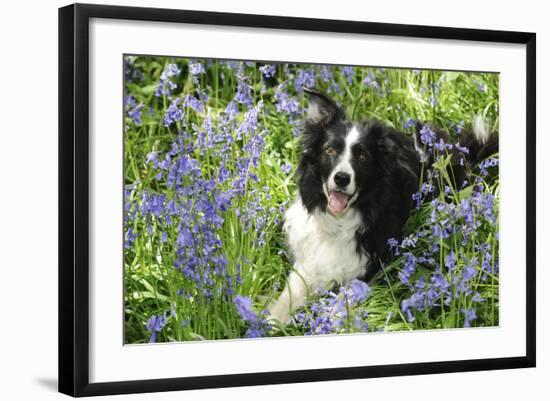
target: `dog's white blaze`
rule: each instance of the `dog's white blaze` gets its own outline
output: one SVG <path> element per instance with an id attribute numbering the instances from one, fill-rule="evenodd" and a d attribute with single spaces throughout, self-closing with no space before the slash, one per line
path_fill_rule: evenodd
<path id="1" fill-rule="evenodd" d="M 271 318 L 275 318 L 284 323 L 288 322 L 293 312 L 305 303 L 306 297 L 319 289 L 325 289 L 332 284 L 345 285 L 353 279 L 365 275 L 368 256 L 357 252 L 356 231 L 363 229 L 361 216 L 356 210 L 351 209 L 344 215 L 339 217 L 317 210 L 311 214 L 307 211 L 299 197 L 285 213 L 284 230 L 287 236 L 289 248 L 295 258 L 294 268 L 280 297 L 268 307 Z"/>
<path id="2" fill-rule="evenodd" d="M 335 173 L 342 172 L 350 174 L 350 183 L 345 190 L 350 194 L 354 193 L 356 189 L 355 178 L 355 173 L 351 164 L 353 156 L 352 148 L 359 140 L 360 132 L 354 124 L 351 129 L 347 134 L 345 140 L 345 147 L 339 161 L 329 176 L 328 183 L 329 190 L 337 189 L 334 180 Z"/>

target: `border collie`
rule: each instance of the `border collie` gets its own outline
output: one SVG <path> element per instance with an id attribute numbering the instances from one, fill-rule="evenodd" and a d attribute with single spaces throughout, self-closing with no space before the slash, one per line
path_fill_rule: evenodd
<path id="1" fill-rule="evenodd" d="M 309 293 L 333 285 L 344 285 L 356 278 L 370 281 L 378 271 L 381 263 L 389 260 L 388 238 L 401 238 L 401 231 L 413 206 L 412 195 L 418 191 L 422 163 L 430 167 L 430 159 L 420 141 L 423 124 L 417 124 L 417 134 L 411 137 L 375 121 L 352 122 L 347 120 L 342 109 L 326 95 L 312 90 L 305 90 L 309 100 L 302 141 L 302 153 L 298 168 L 298 195 L 285 214 L 284 232 L 295 263 L 282 294 L 268 308 L 270 318 L 287 324 L 293 312 L 304 304 Z M 481 119 L 475 118 L 471 131 L 461 134 L 460 146 L 468 146 L 470 164 L 498 151 L 498 138 L 492 136 Z M 462 183 L 465 172 L 461 156 L 454 150 L 452 166 L 456 182 Z M 434 128 L 438 139 L 450 142 L 449 134 Z"/>

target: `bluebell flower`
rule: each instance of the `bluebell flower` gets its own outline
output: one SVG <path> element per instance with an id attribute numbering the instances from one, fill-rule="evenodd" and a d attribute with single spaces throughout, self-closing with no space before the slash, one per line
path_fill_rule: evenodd
<path id="1" fill-rule="evenodd" d="M 305 335 L 315 335 L 337 333 L 348 331 L 355 331 L 366 332 L 369 326 L 365 320 L 368 316 L 368 311 L 362 308 L 351 309 L 368 299 L 371 290 L 365 282 L 358 280 L 353 280 L 347 286 L 343 286 L 336 292 L 320 289 L 317 293 L 318 298 L 314 300 L 308 300 L 306 304 L 307 310 L 300 309 L 294 315 L 291 321 L 293 324 L 302 326 L 306 330 Z"/>
<path id="2" fill-rule="evenodd" d="M 483 176 L 487 176 L 488 174 L 488 170 L 490 167 L 494 167 L 499 165 L 499 160 L 496 158 L 488 158 L 480 163 L 479 166 L 480 172 Z"/>
<path id="3" fill-rule="evenodd" d="M 323 81 L 323 82 L 327 83 L 333 79 L 333 77 L 332 68 L 326 65 L 322 65 L 324 66 L 321 66 L 321 78 Z"/>
<path id="4" fill-rule="evenodd" d="M 389 238 L 387 241 L 388 246 L 389 244 L 390 249 L 393 249 L 398 248 L 399 242 L 394 238 Z"/>
<path id="5" fill-rule="evenodd" d="M 181 121 L 184 117 L 183 111 L 178 107 L 181 102 L 181 98 L 176 98 L 171 102 L 169 106 L 166 110 L 165 115 L 163 122 L 165 127 L 167 127 L 174 123 Z"/>
<path id="6" fill-rule="evenodd" d="M 415 201 L 415 205 L 416 209 L 420 209 L 421 204 L 422 200 L 422 194 L 419 192 L 415 192 L 417 193 L 413 193 L 411 197 L 413 198 L 411 199 Z"/>
<path id="7" fill-rule="evenodd" d="M 415 247 L 418 240 L 418 237 L 413 234 L 409 235 L 402 240 L 401 247 L 404 248 L 413 248 Z"/>
<path id="8" fill-rule="evenodd" d="M 243 320 L 250 323 L 255 322 L 259 319 L 253 309 L 252 300 L 248 297 L 238 295 L 232 300 L 239 314 Z"/>
<path id="9" fill-rule="evenodd" d="M 250 107 L 253 103 L 253 99 L 252 90 L 251 86 L 247 83 L 245 77 L 239 77 L 238 81 L 237 92 L 234 98 L 234 100 L 238 103 L 245 105 L 246 107 Z"/>
<path id="10" fill-rule="evenodd" d="M 135 107 L 129 110 L 128 111 L 128 115 L 134 124 L 139 125 L 143 124 L 142 123 L 142 114 L 143 104 L 140 104 Z"/>
<path id="11" fill-rule="evenodd" d="M 404 129 L 408 129 L 412 127 L 416 127 L 415 126 L 417 122 L 417 120 L 416 119 L 408 118 L 407 118 L 404 125 Z"/>
<path id="12" fill-rule="evenodd" d="M 233 302 L 236 308 L 236 309 L 242 320 L 248 323 L 248 328 L 246 333 L 246 337 L 251 338 L 264 337 L 270 328 L 266 318 L 258 316 L 253 309 L 252 300 L 248 297 L 238 295 L 233 298 Z M 261 316 L 265 316 L 266 312 L 264 311 Z"/>
<path id="13" fill-rule="evenodd" d="M 132 108 L 136 106 L 137 104 L 137 103 L 135 99 L 132 95 L 126 95 L 124 99 L 124 106 L 127 108 Z"/>
<path id="14" fill-rule="evenodd" d="M 411 252 L 407 252 L 402 255 L 405 257 L 405 262 L 402 270 L 397 274 L 401 282 L 408 285 L 410 279 L 415 272 L 416 271 L 417 259 Z"/>
<path id="15" fill-rule="evenodd" d="M 188 107 L 195 111 L 195 112 L 200 113 L 204 112 L 204 108 L 205 108 L 203 101 L 199 98 L 195 97 L 194 95 L 188 94 L 185 98 L 183 103 L 182 106 L 184 108 Z"/>
<path id="16" fill-rule="evenodd" d="M 186 227 L 182 227 L 182 228 L 177 231 L 179 231 L 176 243 L 179 247 L 193 247 L 195 244 L 192 232 Z"/>
<path id="17" fill-rule="evenodd" d="M 410 308 L 407 308 L 406 311 L 407 317 L 407 321 L 410 323 L 414 322 L 415 318 Z"/>
<path id="18" fill-rule="evenodd" d="M 173 63 L 169 64 L 168 64 L 164 70 L 161 75 L 161 79 L 164 80 L 171 78 L 179 74 L 181 71 L 177 65 Z"/>
<path id="19" fill-rule="evenodd" d="M 328 93 L 334 93 L 338 95 L 342 92 L 341 91 L 339 84 L 334 80 L 332 80 L 330 85 L 328 89 Z"/>
<path id="20" fill-rule="evenodd" d="M 477 82 L 475 83 L 477 88 L 480 92 L 485 93 L 487 92 L 487 85 L 484 83 L 481 82 Z"/>
<path id="21" fill-rule="evenodd" d="M 450 234 L 447 228 L 438 223 L 435 223 L 433 227 L 433 236 L 437 238 L 441 238 L 443 239 L 448 238 Z"/>
<path id="22" fill-rule="evenodd" d="M 477 274 L 477 272 L 474 266 L 477 264 L 477 258 L 474 257 L 469 264 L 467 264 L 464 268 L 463 275 L 463 279 L 466 281 L 473 279 Z"/>
<path id="23" fill-rule="evenodd" d="M 439 272 L 437 272 L 432 275 L 432 283 L 433 287 L 438 289 L 441 291 L 447 291 L 450 286 L 450 284 L 446 278 Z"/>
<path id="24" fill-rule="evenodd" d="M 461 120 L 458 124 L 454 124 L 453 128 L 456 134 L 461 134 L 463 128 L 465 123 L 464 120 Z"/>
<path id="25" fill-rule="evenodd" d="M 464 328 L 471 327 L 472 320 L 473 322 L 477 317 L 473 308 L 469 308 L 471 309 L 463 309 L 461 310 L 464 316 Z"/>
<path id="26" fill-rule="evenodd" d="M 298 69 L 296 73 L 296 77 L 294 79 L 294 87 L 297 93 L 302 93 L 303 87 L 310 88 L 315 87 L 315 71 L 312 69 Z"/>
<path id="27" fill-rule="evenodd" d="M 351 85 L 353 81 L 353 77 L 355 76 L 355 70 L 353 67 L 349 66 L 344 66 L 342 69 L 342 73 L 343 75 L 350 85 Z"/>
<path id="28" fill-rule="evenodd" d="M 446 259 L 445 265 L 451 272 L 455 269 L 456 265 L 456 258 L 455 253 L 451 250 L 447 256 Z"/>
<path id="29" fill-rule="evenodd" d="M 266 65 L 259 67 L 259 71 L 262 73 L 265 78 L 269 78 L 275 76 L 276 70 L 276 65 L 270 64 L 266 64 Z"/>
<path id="30" fill-rule="evenodd" d="M 420 139 L 423 144 L 426 144 L 430 146 L 433 145 L 434 142 L 436 138 L 436 134 L 432 131 L 428 125 L 424 125 L 420 132 Z"/>
<path id="31" fill-rule="evenodd" d="M 281 170 L 286 174 L 290 173 L 290 172 L 292 169 L 292 165 L 290 163 L 286 162 L 281 166 Z"/>
<path id="32" fill-rule="evenodd" d="M 351 303 L 361 303 L 365 301 L 371 293 L 371 289 L 369 287 L 366 282 L 360 280 L 354 279 L 350 284 L 351 291 L 350 298 Z"/>
<path id="33" fill-rule="evenodd" d="M 434 191 L 434 185 L 431 183 L 426 182 L 422 183 L 420 192 L 425 195 L 426 195 L 429 193 L 433 193 Z"/>
<path id="34" fill-rule="evenodd" d="M 375 74 L 370 71 L 368 71 L 366 76 L 363 81 L 363 83 L 366 87 L 371 88 L 375 90 L 378 90 L 379 88 L 379 84 L 376 78 Z"/>
<path id="35" fill-rule="evenodd" d="M 448 150 L 452 149 L 453 146 L 454 145 L 445 143 L 441 137 L 439 140 L 440 141 L 435 141 L 433 144 L 434 149 L 435 149 L 441 152 L 447 149 Z"/>
<path id="36" fill-rule="evenodd" d="M 165 96 L 169 96 L 171 93 L 177 86 L 172 79 L 178 75 L 181 71 L 177 65 L 172 63 L 167 65 L 161 74 L 160 81 L 157 86 L 155 90 L 154 95 L 157 97 Z"/>
<path id="37" fill-rule="evenodd" d="M 137 125 L 142 125 L 142 114 L 143 104 L 140 102 L 139 106 L 133 96 L 129 95 L 125 97 L 124 102 L 125 109 L 127 110 L 127 114 L 131 121 Z"/>
<path id="38" fill-rule="evenodd" d="M 152 343 L 156 342 L 157 333 L 161 331 L 165 326 L 167 322 L 166 312 L 162 315 L 152 315 L 149 319 L 146 325 L 147 330 L 151 333 L 150 337 L 149 342 Z"/>
<path id="39" fill-rule="evenodd" d="M 136 238 L 136 234 L 134 231 L 133 227 L 129 227 L 125 234 L 125 239 L 124 237 L 125 242 L 124 243 L 124 247 L 127 249 L 131 248 L 132 245 Z"/>
<path id="40" fill-rule="evenodd" d="M 133 74 L 134 66 L 133 64 L 135 60 L 135 56 L 127 56 L 125 57 L 124 58 L 124 67 L 123 65 L 124 72 L 124 76 L 125 82 L 132 82 L 133 78 L 134 78 Z"/>
<path id="41" fill-rule="evenodd" d="M 193 62 L 189 64 L 189 71 L 192 76 L 195 77 L 199 75 L 203 74 L 206 72 L 203 64 L 199 62 Z"/>
<path id="42" fill-rule="evenodd" d="M 290 96 L 284 89 L 284 84 L 282 84 L 277 87 L 275 94 L 276 104 L 276 108 L 278 112 L 282 112 L 288 115 L 295 115 L 300 113 L 301 111 L 298 100 L 294 97 Z"/>
<path id="43" fill-rule="evenodd" d="M 369 327 L 367 322 L 364 321 L 364 318 L 366 317 L 362 317 L 361 314 L 357 313 L 355 313 L 354 318 L 354 327 L 362 332 L 367 332 Z"/>
<path id="44" fill-rule="evenodd" d="M 153 163 L 153 167 L 156 168 L 158 167 L 158 156 L 159 152 L 155 151 L 152 151 L 148 153 L 146 157 L 146 163 Z"/>
<path id="45" fill-rule="evenodd" d="M 470 154 L 469 153 L 469 149 L 466 147 L 462 147 L 458 142 L 453 146 L 455 146 L 455 150 L 456 149 L 460 152 L 466 155 Z"/>
<path id="46" fill-rule="evenodd" d="M 481 303 L 485 301 L 485 299 L 477 292 L 475 292 L 472 298 L 473 303 L 474 302 Z"/>

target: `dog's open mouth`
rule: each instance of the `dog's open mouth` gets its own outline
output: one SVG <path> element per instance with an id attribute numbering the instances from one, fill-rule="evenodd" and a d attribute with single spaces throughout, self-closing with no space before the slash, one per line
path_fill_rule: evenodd
<path id="1" fill-rule="evenodd" d="M 352 195 L 349 195 L 345 193 L 337 191 L 330 191 L 329 194 L 328 207 L 331 212 L 336 215 L 341 213 L 345 210 Z"/>

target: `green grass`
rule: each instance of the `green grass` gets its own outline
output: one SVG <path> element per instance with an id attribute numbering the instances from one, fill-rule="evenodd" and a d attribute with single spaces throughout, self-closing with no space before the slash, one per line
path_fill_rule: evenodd
<path id="1" fill-rule="evenodd" d="M 176 341 L 237 338 L 245 336 L 249 325 L 242 320 L 233 302 L 234 295 L 252 298 L 256 312 L 260 313 L 284 286 L 291 264 L 282 232 L 282 211 L 295 194 L 296 184 L 293 174 L 300 152 L 298 133 L 306 102 L 304 95 L 293 86 L 303 71 L 315 71 L 315 88 L 330 93 L 346 110 L 350 119 L 376 118 L 410 135 L 413 128 L 406 128 L 408 118 L 434 123 L 454 134 L 457 125 L 465 128 L 476 114 L 481 114 L 494 130 L 498 131 L 498 74 L 355 67 L 353 76 L 347 77 L 342 66 L 331 67 L 332 79 L 325 82 L 321 65 L 278 65 L 273 77 L 262 78 L 261 63 L 234 63 L 201 60 L 206 70 L 194 79 L 190 73 L 190 60 L 140 56 L 126 58 L 125 94 L 133 99 L 126 106 L 124 141 L 124 172 L 126 188 L 125 230 L 127 241 L 124 262 L 125 303 L 125 343 L 144 343 L 152 338 L 146 324 L 152 316 L 166 315 L 166 323 L 155 333 L 156 341 Z M 443 300 L 422 311 L 414 310 L 414 321 L 402 309 L 403 301 L 412 296 L 413 290 L 401 282 L 398 276 L 405 260 L 400 256 L 387 266 L 371 289 L 371 296 L 362 305 L 351 305 L 344 323 L 336 332 L 356 331 L 351 319 L 360 311 L 368 311 L 368 316 L 361 315 L 371 331 L 384 331 L 461 327 L 465 324 L 462 309 L 475 309 L 472 326 L 498 325 L 498 274 L 485 275 L 480 262 L 475 266 L 477 274 L 468 284 L 474 292 L 454 299 L 448 306 Z M 451 251 L 462 257 L 453 274 L 446 272 L 448 280 L 466 268 L 467 261 L 478 254 L 477 245 L 489 243 L 493 266 L 498 259 L 498 226 L 479 215 L 480 226 L 476 230 L 476 237 L 461 245 L 461 234 L 453 234 L 441 243 L 438 263 L 444 271 L 445 259 Z M 174 100 L 199 93 L 207 96 L 203 110 L 196 111 L 179 103 L 183 117 L 165 127 L 166 111 Z M 250 88 L 250 105 L 237 104 L 238 113 L 234 120 L 227 121 L 226 108 L 235 97 L 243 76 Z M 430 204 L 426 203 L 408 219 L 406 234 L 429 228 Z M 162 73 L 173 62 L 181 71 L 170 79 L 175 85 L 170 94 L 155 95 Z M 456 205 L 472 196 L 473 177 L 465 189 L 440 196 L 441 202 Z M 309 330 L 301 324 L 275 327 L 265 334 L 272 336 L 305 334 Z M 483 193 L 495 195 L 495 210 L 498 216 L 498 175 L 478 181 Z M 196 162 L 195 173 L 174 173 L 181 181 L 172 186 L 170 173 L 182 159 Z M 297 102 L 298 109 L 289 114 L 277 109 L 278 95 L 285 93 Z M 230 192 L 245 174 L 238 193 L 232 194 L 229 207 L 219 208 L 217 197 Z M 257 111 L 257 123 L 249 131 L 239 134 L 239 130 L 255 106 Z M 431 277 L 434 268 L 420 263 L 411 281 Z M 191 249 L 195 249 L 199 261 L 192 274 L 184 270 L 189 264 Z M 437 167 L 442 188 L 450 178 L 442 165 Z M 421 240 L 413 252 L 417 257 L 431 245 Z M 483 298 L 482 302 L 471 301 L 475 291 Z M 170 211 L 170 201 L 180 206 L 178 212 Z M 198 182 L 204 183 L 205 187 L 186 190 Z M 318 298 L 312 297 L 312 303 L 303 310 L 306 314 Z M 141 109 L 141 121 L 136 122 L 135 111 Z M 222 167 L 229 178 L 220 181 Z M 253 164 L 250 160 L 256 151 L 261 151 Z M 207 203 L 214 205 L 214 211 L 208 210 Z M 284 172 L 287 164 L 291 166 L 291 172 Z M 143 195 L 155 197 L 154 203 Z"/>

